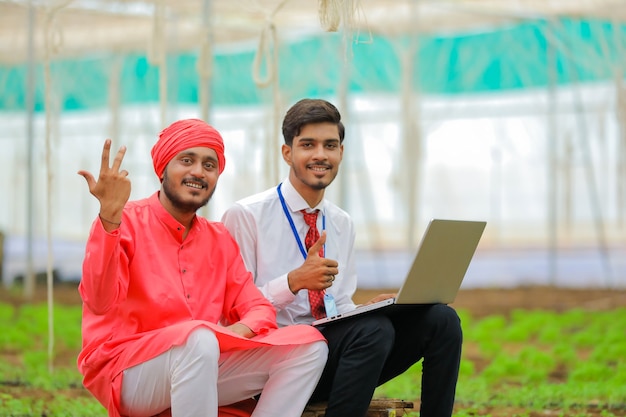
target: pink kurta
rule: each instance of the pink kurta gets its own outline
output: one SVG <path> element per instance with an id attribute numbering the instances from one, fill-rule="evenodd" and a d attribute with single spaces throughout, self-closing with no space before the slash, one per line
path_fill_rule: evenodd
<path id="1" fill-rule="evenodd" d="M 240 256 L 238 246 L 221 223 L 210 222 L 198 216 L 183 241 L 184 228 L 164 209 L 155 193 L 149 198 L 128 203 L 124 210 L 121 227 L 107 234 L 98 218 L 93 224 L 87 245 L 79 291 L 83 300 L 82 349 L 78 357 L 78 367 L 84 377 L 83 384 L 108 410 L 110 416 L 119 416 L 119 404 L 123 370 L 155 357 L 176 345 L 183 344 L 191 331 L 200 326 L 208 327 L 216 333 L 222 351 L 248 349 L 262 346 L 307 343 L 324 339 L 317 330 L 309 326 L 294 326 L 277 329 L 275 310 L 256 287 Z M 246 339 L 221 326 L 242 322 L 257 334 L 251 339 Z"/>

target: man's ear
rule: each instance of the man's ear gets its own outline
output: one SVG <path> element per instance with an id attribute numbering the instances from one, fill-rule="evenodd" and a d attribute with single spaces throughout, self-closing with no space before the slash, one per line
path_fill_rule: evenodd
<path id="1" fill-rule="evenodd" d="M 281 149 L 283 158 L 286 163 L 290 166 L 292 165 L 291 158 L 292 147 L 286 144 L 283 144 Z"/>

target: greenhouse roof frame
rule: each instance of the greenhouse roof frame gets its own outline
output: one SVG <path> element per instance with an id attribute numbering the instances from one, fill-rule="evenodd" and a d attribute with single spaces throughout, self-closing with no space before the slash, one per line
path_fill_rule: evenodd
<path id="1" fill-rule="evenodd" d="M 36 60 L 43 60 L 46 52 L 46 42 L 57 58 L 109 52 L 126 53 L 149 51 L 161 39 L 167 39 L 167 50 L 182 52 L 196 49 L 208 40 L 217 48 L 238 48 L 242 45 L 257 44 L 261 35 L 270 28 L 275 29 L 281 37 L 291 39 L 298 36 L 336 30 L 342 31 L 351 37 L 394 36 L 411 33 L 446 34 L 475 32 L 530 20 L 564 18 L 602 20 L 616 24 L 626 22 L 626 2 L 618 0 L 521 0 L 506 2 L 497 0 L 260 0 L 0 0 L 0 65 L 11 65 L 27 62 L 32 56 Z M 29 38 L 33 35 L 32 55 L 28 54 Z"/>

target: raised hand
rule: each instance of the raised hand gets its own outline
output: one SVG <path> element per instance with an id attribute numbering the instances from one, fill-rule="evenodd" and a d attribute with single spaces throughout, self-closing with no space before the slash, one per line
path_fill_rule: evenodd
<path id="1" fill-rule="evenodd" d="M 317 242 L 312 245 L 308 251 L 306 259 L 302 265 L 288 274 L 288 279 L 289 287 L 294 294 L 302 289 L 313 290 L 322 290 L 332 286 L 335 276 L 338 272 L 338 263 L 336 260 L 320 257 L 319 252 L 322 248 L 326 240 L 326 233 L 324 230 Z"/>
<path id="2" fill-rule="evenodd" d="M 96 197 L 100 203 L 100 217 L 106 230 L 116 229 L 121 222 L 122 211 L 124 206 L 130 197 L 131 183 L 128 177 L 128 171 L 120 169 L 126 150 L 125 146 L 120 147 L 113 161 L 112 166 L 109 166 L 110 160 L 111 139 L 107 139 L 104 144 L 101 161 L 100 172 L 97 181 L 91 173 L 85 170 L 78 171 L 78 174 L 84 177 L 87 182 L 90 193 Z"/>

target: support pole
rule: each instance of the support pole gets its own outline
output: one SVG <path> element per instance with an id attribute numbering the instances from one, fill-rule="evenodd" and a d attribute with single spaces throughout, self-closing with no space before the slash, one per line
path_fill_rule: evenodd
<path id="1" fill-rule="evenodd" d="M 211 124 L 211 113 L 210 111 L 212 102 L 211 97 L 211 83 L 213 71 L 213 49 L 212 6 L 212 0 L 204 0 L 202 14 L 202 32 L 204 35 L 201 41 L 196 70 L 198 77 L 199 112 L 201 120 Z M 214 210 L 212 205 L 208 204 L 200 209 L 200 213 L 206 218 L 211 218 Z"/>
<path id="2" fill-rule="evenodd" d="M 339 48 L 340 58 L 340 80 L 338 88 L 338 108 L 342 115 L 342 121 L 347 132 L 352 130 L 350 126 L 350 116 L 348 96 L 351 68 L 351 61 L 348 60 L 348 51 L 350 38 L 348 36 L 348 40 L 340 43 L 341 47 Z M 338 176 L 339 194 L 339 206 L 350 211 L 348 194 L 349 186 L 348 179 L 351 168 L 350 158 L 344 157 L 342 162 L 343 166 Z"/>
<path id="3" fill-rule="evenodd" d="M 199 79 L 200 118 L 210 124 L 211 92 L 211 84 L 213 69 L 213 60 L 212 56 L 213 48 L 212 19 L 211 21 L 212 11 L 212 0 L 204 0 L 203 5 L 203 29 L 205 33 L 204 38 L 200 46 L 200 50 L 197 68 Z"/>
<path id="4" fill-rule="evenodd" d="M 409 32 L 407 36 L 409 37 L 407 47 L 402 49 L 401 55 L 402 71 L 402 93 L 401 97 L 402 129 L 402 168 L 401 172 L 406 173 L 404 184 L 407 202 L 407 233 L 406 238 L 408 247 L 416 247 L 418 238 L 417 228 L 419 216 L 419 206 L 418 201 L 420 182 L 420 168 L 423 161 L 422 152 L 422 140 L 419 127 L 420 111 L 418 104 L 419 88 L 416 84 L 414 75 L 417 67 L 419 43 L 417 30 Z M 411 2 L 411 14 L 414 21 L 418 21 L 418 0 Z"/>
<path id="5" fill-rule="evenodd" d="M 548 106 L 547 119 L 548 131 L 546 139 L 547 141 L 547 194 L 546 196 L 548 204 L 548 257 L 548 281 L 551 286 L 555 284 L 557 273 L 558 244 L 557 199 L 558 182 L 556 164 L 557 166 L 557 134 L 556 111 L 557 104 L 556 77 L 556 52 L 553 44 L 547 35 L 546 50 L 547 58 L 546 56 L 548 79 Z M 546 31 L 552 30 L 550 27 L 546 27 Z"/>
<path id="6" fill-rule="evenodd" d="M 23 295 L 25 299 L 32 300 L 35 289 L 35 275 L 33 262 L 34 220 L 34 184 L 35 180 L 34 167 L 34 124 L 35 78 L 34 74 L 35 60 L 34 41 L 35 19 L 35 7 L 32 1 L 29 4 L 27 21 L 28 35 L 28 46 L 27 53 L 28 57 L 26 87 L 26 97 L 25 95 L 27 116 L 26 122 L 27 140 L 27 170 L 28 174 L 27 193 L 27 200 L 26 204 L 27 210 L 27 268 L 24 279 Z"/>

